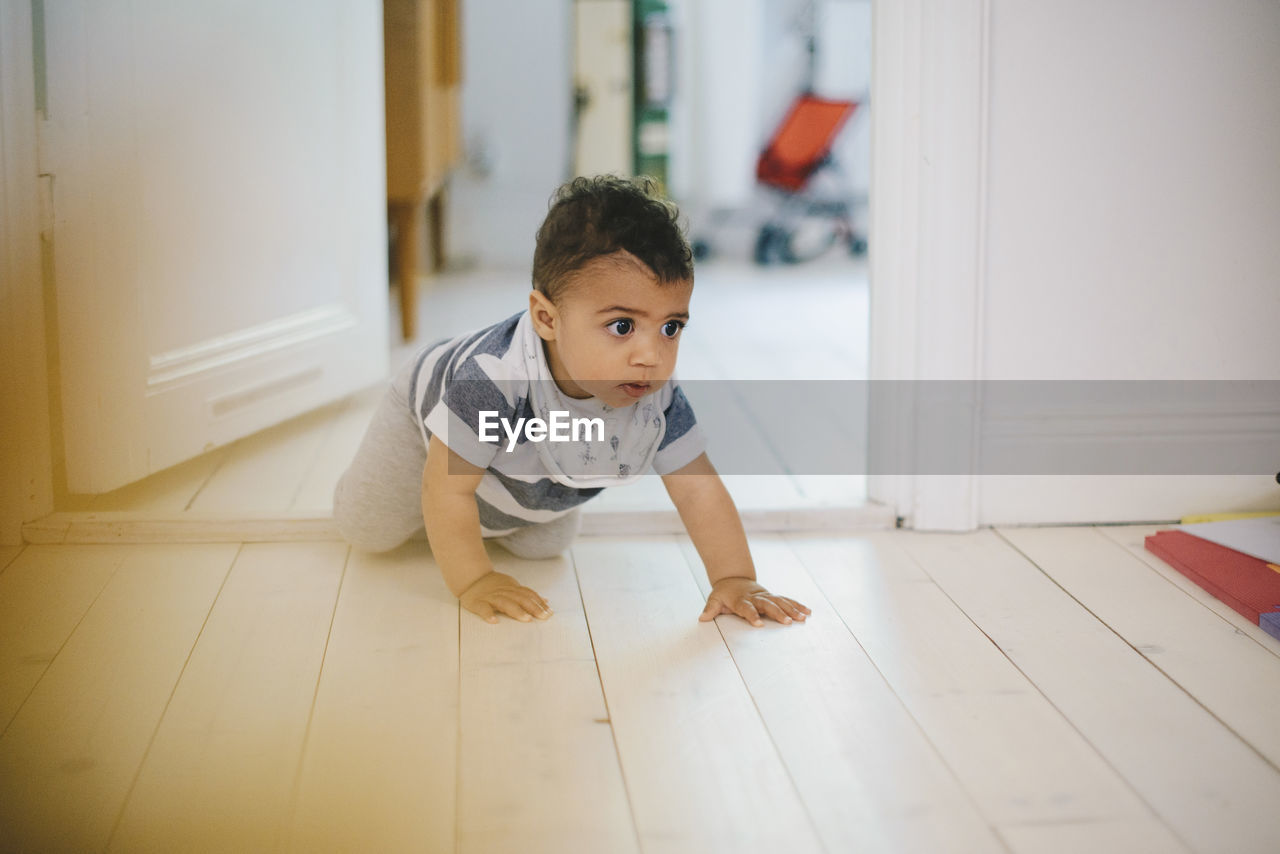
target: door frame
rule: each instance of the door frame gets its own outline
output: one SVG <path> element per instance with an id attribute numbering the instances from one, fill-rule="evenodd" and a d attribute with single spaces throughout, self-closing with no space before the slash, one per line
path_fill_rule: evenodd
<path id="1" fill-rule="evenodd" d="M 40 201 L 36 64 L 33 35 L 33 2 L 0 3 L 0 257 L 0 361 L 7 375 L 3 392 L 7 402 L 0 413 L 0 492 L 0 545 L 22 544 L 21 525 L 53 511 L 53 453 L 51 437 L 41 240 L 42 207 Z"/>
<path id="2" fill-rule="evenodd" d="M 873 0 L 872 140 L 870 258 L 870 377 L 872 381 L 973 380 L 982 378 L 986 231 L 990 0 Z M 982 400 L 968 400 L 968 420 L 950 425 L 957 447 L 968 450 L 968 474 L 918 474 L 916 437 L 924 432 L 929 413 L 917 410 L 909 394 L 883 395 L 891 404 L 870 413 L 871 457 L 885 473 L 868 476 L 868 498 L 889 505 L 906 526 L 933 530 L 971 530 L 977 527 L 981 479 L 975 474 Z"/>

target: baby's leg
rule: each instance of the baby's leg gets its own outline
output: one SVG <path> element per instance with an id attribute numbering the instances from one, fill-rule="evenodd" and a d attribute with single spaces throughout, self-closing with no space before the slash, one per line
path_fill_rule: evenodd
<path id="1" fill-rule="evenodd" d="M 356 548 L 373 552 L 387 551 L 403 543 L 423 528 L 421 509 L 421 480 L 426 458 L 424 443 L 407 401 L 408 373 L 403 369 L 388 389 L 373 417 L 354 459 L 337 484 L 334 495 L 333 516 L 341 535 Z"/>
<path id="2" fill-rule="evenodd" d="M 550 522 L 524 527 L 508 535 L 496 538 L 496 542 L 518 557 L 533 559 L 538 559 L 554 557 L 564 552 L 572 542 L 580 528 L 580 509 L 576 508 L 568 513 Z"/>

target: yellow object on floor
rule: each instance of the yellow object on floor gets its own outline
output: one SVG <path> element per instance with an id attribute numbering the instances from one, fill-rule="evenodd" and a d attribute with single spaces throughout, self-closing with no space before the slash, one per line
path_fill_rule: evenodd
<path id="1" fill-rule="evenodd" d="M 1255 512 L 1223 513 L 1215 514 L 1201 514 L 1184 517 L 1180 520 L 1180 524 L 1191 524 L 1220 521 L 1280 516 L 1280 511 L 1257 511 Z"/>

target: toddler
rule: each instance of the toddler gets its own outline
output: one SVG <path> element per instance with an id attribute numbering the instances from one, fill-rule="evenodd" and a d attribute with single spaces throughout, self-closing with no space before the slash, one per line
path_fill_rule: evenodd
<path id="1" fill-rule="evenodd" d="M 691 254 L 673 206 L 658 197 L 653 181 L 602 176 L 576 179 L 558 190 L 537 236 L 528 309 L 483 329 L 425 347 L 395 376 L 351 464 L 335 489 L 334 516 L 342 535 L 356 547 L 378 552 L 396 547 L 423 528 L 447 584 L 466 609 L 493 623 L 500 613 L 523 622 L 551 616 L 548 604 L 538 593 L 492 567 L 482 541 L 489 537 L 519 557 L 542 558 L 562 553 L 578 531 L 580 505 L 607 487 L 627 483 L 652 471 L 659 474 L 705 566 L 712 588 L 700 620 L 733 613 L 760 627 L 766 617 L 785 624 L 804 620 L 810 609 L 759 586 L 738 512 L 707 456 L 692 409 L 673 377 L 681 334 L 688 321 L 693 279 Z"/>

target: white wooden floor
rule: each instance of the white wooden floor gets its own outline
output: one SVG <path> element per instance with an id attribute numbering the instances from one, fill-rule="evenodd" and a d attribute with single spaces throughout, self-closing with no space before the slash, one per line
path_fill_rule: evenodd
<path id="1" fill-rule="evenodd" d="M 557 614 L 545 624 L 486 623 L 458 610 L 421 543 L 385 556 L 363 556 L 336 542 L 29 546 L 0 553 L 0 850 L 550 852 L 1181 852 L 1274 854 L 1280 847 L 1280 645 L 1141 550 L 1145 528 L 1073 528 L 930 535 L 897 531 L 838 536 L 759 536 L 752 544 L 764 583 L 813 607 L 808 625 L 753 629 L 735 617 L 697 623 L 706 585 L 692 548 L 681 538 L 582 539 L 564 559 L 525 563 L 495 552 L 500 565 L 546 594 Z"/>

